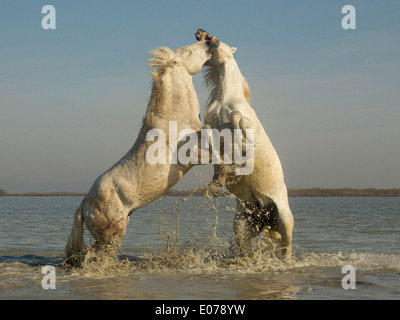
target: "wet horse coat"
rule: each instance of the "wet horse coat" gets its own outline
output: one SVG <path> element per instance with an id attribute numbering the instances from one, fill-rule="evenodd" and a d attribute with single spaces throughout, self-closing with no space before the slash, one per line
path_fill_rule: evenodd
<path id="1" fill-rule="evenodd" d="M 200 71 L 203 65 L 211 56 L 207 41 L 202 41 L 173 51 L 165 47 L 152 51 L 153 57 L 150 61 L 150 66 L 156 68 L 153 74 L 153 83 L 152 92 L 140 132 L 134 145 L 120 160 L 104 173 L 98 177 L 76 211 L 70 236 L 65 249 L 67 264 L 78 265 L 81 260 L 84 243 L 83 238 L 84 223 L 99 247 L 111 244 L 118 246 L 125 235 L 130 215 L 139 208 L 148 204 L 157 198 L 178 182 L 193 165 L 191 164 L 169 163 L 165 164 L 157 163 L 151 165 L 147 159 L 147 151 L 154 141 L 147 141 L 147 133 L 153 129 L 162 130 L 168 138 L 169 132 L 169 123 L 176 120 L 178 132 L 185 129 L 197 132 L 201 130 L 202 124 L 199 118 L 200 110 L 198 99 L 192 80 L 192 76 Z M 166 148 L 168 151 L 171 142 L 166 140 Z M 177 148 L 176 141 L 173 147 Z"/>
<path id="2" fill-rule="evenodd" d="M 237 211 L 234 222 L 234 230 L 237 248 L 240 255 L 252 255 L 251 239 L 259 235 L 262 231 L 277 240 L 284 257 L 290 257 L 292 252 L 292 233 L 294 225 L 294 220 L 289 206 L 287 192 L 282 167 L 278 156 L 273 146 L 255 112 L 250 105 L 251 95 L 247 82 L 242 75 L 233 56 L 236 49 L 231 47 L 211 36 L 200 28 L 196 34 L 197 40 L 207 40 L 211 42 L 212 52 L 212 58 L 207 63 L 205 69 L 205 81 L 211 89 L 209 103 L 206 109 L 204 118 L 205 124 L 220 130 L 226 127 L 233 129 L 241 129 L 244 134 L 246 129 L 254 129 L 254 169 L 249 175 L 238 175 L 235 170 L 236 164 L 220 164 L 214 166 L 215 174 L 212 181 L 205 191 L 210 195 L 215 194 L 225 184 L 229 191 L 237 197 Z"/>

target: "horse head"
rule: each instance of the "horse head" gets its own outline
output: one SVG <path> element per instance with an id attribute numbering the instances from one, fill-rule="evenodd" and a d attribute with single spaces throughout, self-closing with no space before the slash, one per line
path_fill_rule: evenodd
<path id="1" fill-rule="evenodd" d="M 220 41 L 216 36 L 212 36 L 207 32 L 203 29 L 198 29 L 195 34 L 197 41 L 206 41 L 210 48 L 210 52 L 212 53 L 212 60 L 215 65 L 218 65 L 226 61 L 226 59 L 233 58 L 233 54 L 237 49 L 226 44 Z"/>
<path id="2" fill-rule="evenodd" d="M 171 61 L 172 65 L 184 66 L 189 74 L 193 75 L 199 72 L 206 61 L 207 61 L 211 58 L 211 54 L 210 50 L 209 45 L 206 41 L 202 41 L 174 50 L 173 57 Z"/>

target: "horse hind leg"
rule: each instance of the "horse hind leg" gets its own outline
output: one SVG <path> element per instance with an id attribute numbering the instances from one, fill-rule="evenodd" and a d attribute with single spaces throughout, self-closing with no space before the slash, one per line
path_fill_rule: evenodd
<path id="1" fill-rule="evenodd" d="M 87 208 L 85 219 L 86 226 L 96 242 L 92 249 L 95 253 L 95 256 L 107 256 L 114 257 L 117 249 L 121 246 L 122 242 L 127 230 L 127 226 L 129 222 L 129 216 L 116 193 L 112 190 L 104 196 L 98 196 L 94 203 Z"/>
<path id="2" fill-rule="evenodd" d="M 281 220 L 279 230 L 278 232 L 280 233 L 281 237 L 279 240 L 280 246 L 281 246 L 282 258 L 286 259 L 291 257 L 292 255 L 292 239 L 293 223 L 289 222 L 282 222 Z"/>
<path id="3" fill-rule="evenodd" d="M 118 248 L 122 246 L 122 240 L 126 232 L 126 227 L 129 220 L 129 216 L 125 222 L 111 222 L 107 229 L 104 229 L 96 234 L 95 240 L 95 244 L 87 248 L 84 258 L 82 262 L 82 266 L 91 270 L 94 265 L 96 272 L 100 273 L 109 271 L 119 264 L 119 259 L 117 253 Z"/>
<path id="4" fill-rule="evenodd" d="M 277 242 L 281 251 L 283 259 L 287 259 L 291 257 L 292 253 L 292 234 L 294 226 L 294 221 L 293 216 L 287 203 L 286 205 L 277 205 L 277 213 L 275 221 L 271 227 L 270 234 Z"/>
<path id="5" fill-rule="evenodd" d="M 233 226 L 236 245 L 237 252 L 239 256 L 244 257 L 251 257 L 253 253 L 251 242 L 253 238 L 257 236 L 261 233 L 261 229 L 259 227 L 254 221 L 251 216 L 254 212 L 249 213 L 247 208 L 237 200 L 238 213 L 236 213 Z"/>
<path id="6" fill-rule="evenodd" d="M 129 222 L 129 218 L 128 216 L 124 219 L 119 217 L 108 221 L 107 227 L 97 232 L 95 239 L 96 240 L 95 247 L 98 249 L 106 249 L 111 252 L 112 250 L 116 251 L 121 245 L 127 230 L 127 226 Z"/>
<path id="7" fill-rule="evenodd" d="M 255 221 L 259 229 L 262 230 L 263 236 L 272 240 L 275 245 L 274 249 L 275 253 L 280 251 L 282 259 L 290 258 L 292 254 L 292 234 L 294 223 L 292 214 L 287 203 L 288 202 L 278 203 L 269 198 L 261 202 L 257 200 L 257 204 L 259 216 Z"/>

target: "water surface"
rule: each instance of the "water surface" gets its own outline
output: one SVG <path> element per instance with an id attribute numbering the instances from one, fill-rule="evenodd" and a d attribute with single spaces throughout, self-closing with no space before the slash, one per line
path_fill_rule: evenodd
<path id="1" fill-rule="evenodd" d="M 81 201 L 82 197 L 0 197 L 0 299 L 400 299 L 400 271 L 399 232 L 400 198 L 380 198 L 304 197 L 290 198 L 290 203 L 295 219 L 295 227 L 293 236 L 294 254 L 289 261 L 283 262 L 271 254 L 256 254 L 253 259 L 236 259 L 232 253 L 232 225 L 235 208 L 234 199 L 224 198 L 205 202 L 202 197 L 164 197 L 133 213 L 123 245 L 118 251 L 118 259 L 104 260 L 101 256 L 95 261 L 89 260 L 83 269 L 67 268 L 63 266 L 64 248 L 72 224 L 73 214 Z M 46 265 L 54 266 L 56 271 L 56 289 L 43 290 L 41 269 Z M 356 274 L 356 289 L 344 290 L 342 286 L 342 268 L 347 265 L 354 266 Z M 265 249 L 265 239 L 259 238 L 254 243 L 255 250 Z M 94 241 L 87 233 L 84 240 L 88 246 Z"/>

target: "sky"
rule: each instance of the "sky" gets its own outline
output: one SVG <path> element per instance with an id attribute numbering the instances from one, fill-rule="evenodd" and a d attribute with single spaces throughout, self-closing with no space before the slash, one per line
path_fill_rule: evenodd
<path id="1" fill-rule="evenodd" d="M 400 188 L 400 4 L 399 0 L 325 1 L 316 0 L 268 1 L 182 1 L 40 0 L 1 0 L 0 5 L 0 187 L 10 193 L 25 192 L 86 192 L 97 177 L 121 158 L 135 143 L 151 91 L 151 70 L 148 66 L 149 51 L 159 46 L 166 46 L 174 49 L 196 42 L 194 34 L 198 28 L 203 28 L 224 42 L 237 48 L 235 58 L 252 91 L 253 101 L 252 105 L 279 155 L 288 188 L 370 188 Z M 211 165 L 191 170 L 175 188 L 184 189 L 204 185 L 211 180 Z M 42 7 L 46 5 L 53 5 L 56 11 L 56 29 L 42 29 Z M 356 11 L 356 29 L 342 29 L 342 6 L 353 5 Z M 203 116 L 208 93 L 200 72 L 194 80 Z"/>

